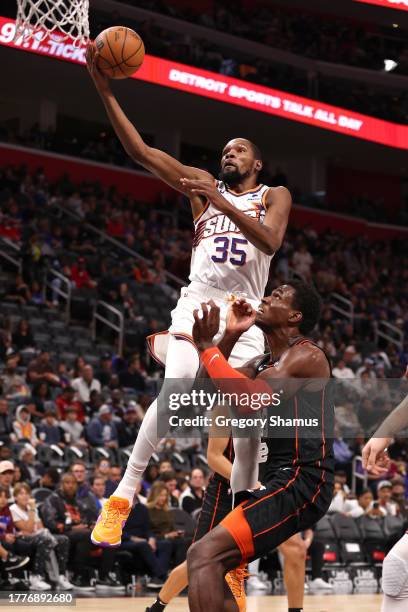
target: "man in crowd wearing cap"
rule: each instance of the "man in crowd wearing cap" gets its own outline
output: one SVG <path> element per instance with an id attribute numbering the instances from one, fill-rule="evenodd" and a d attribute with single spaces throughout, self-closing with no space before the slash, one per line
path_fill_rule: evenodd
<path id="1" fill-rule="evenodd" d="M 15 468 L 13 462 L 6 460 L 0 462 L 0 485 L 8 491 L 8 502 L 14 502 L 13 493 L 13 480 Z"/>
<path id="2" fill-rule="evenodd" d="M 108 498 L 116 489 L 121 480 L 122 476 L 122 470 L 120 466 L 116 465 L 111 465 L 109 472 L 109 477 L 105 484 L 105 497 Z"/>
<path id="3" fill-rule="evenodd" d="M 139 429 L 140 425 L 140 421 L 137 414 L 136 408 L 131 401 L 126 409 L 123 417 L 122 421 L 117 423 L 118 439 L 118 443 L 120 448 L 126 447 L 132 445 L 137 436 Z"/>
<path id="4" fill-rule="evenodd" d="M 101 385 L 100 381 L 94 378 L 93 367 L 88 364 L 82 368 L 81 376 L 77 378 L 72 381 L 72 387 L 76 393 L 76 399 L 84 404 L 89 402 L 90 396 L 91 391 L 96 391 L 99 393 L 101 390 Z"/>
<path id="5" fill-rule="evenodd" d="M 97 414 L 88 424 L 86 428 L 87 438 L 89 442 L 92 446 L 101 446 L 109 448 L 118 448 L 118 435 L 116 423 L 112 419 L 112 414 L 110 406 L 103 404 L 100 408 Z"/>
<path id="6" fill-rule="evenodd" d="M 384 516 L 387 515 L 396 516 L 398 513 L 398 505 L 391 499 L 392 495 L 392 482 L 385 480 L 378 482 L 377 489 L 377 494 L 379 506 L 380 510 L 383 512 Z"/>

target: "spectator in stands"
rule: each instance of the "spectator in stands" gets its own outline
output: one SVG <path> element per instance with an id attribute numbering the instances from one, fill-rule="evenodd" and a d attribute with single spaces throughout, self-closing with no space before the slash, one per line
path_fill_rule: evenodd
<path id="1" fill-rule="evenodd" d="M 94 471 L 93 475 L 96 476 L 102 477 L 105 481 L 109 478 L 110 468 L 111 468 L 111 464 L 109 460 L 103 457 L 103 458 L 99 459 L 95 465 Z"/>
<path id="2" fill-rule="evenodd" d="M 31 396 L 31 400 L 29 405 L 30 409 L 30 413 L 33 420 L 36 421 L 45 417 L 45 414 L 51 403 L 51 392 L 48 383 L 44 382 L 39 382 L 34 385 Z"/>
<path id="3" fill-rule="evenodd" d="M 21 319 L 18 324 L 16 331 L 12 336 L 13 347 L 18 351 L 21 351 L 29 349 L 34 349 L 35 345 L 34 339 L 31 330 L 29 323 L 26 319 Z"/>
<path id="4" fill-rule="evenodd" d="M 41 442 L 45 444 L 50 445 L 54 444 L 63 447 L 65 446 L 65 442 L 64 442 L 61 429 L 57 421 L 55 412 L 49 410 L 45 412 L 43 421 L 38 427 L 38 435 Z"/>
<path id="5" fill-rule="evenodd" d="M 335 378 L 342 379 L 354 379 L 355 375 L 353 371 L 350 367 L 347 367 L 345 362 L 344 359 L 339 359 L 335 368 L 333 368 L 333 375 Z"/>
<path id="6" fill-rule="evenodd" d="M 153 484 L 148 495 L 147 505 L 150 520 L 154 534 L 158 542 L 162 540 L 167 540 L 171 542 L 173 547 L 174 564 L 178 565 L 186 559 L 186 554 L 189 542 L 184 537 L 182 532 L 176 530 L 173 516 L 168 504 L 168 491 L 166 485 L 162 482 L 158 481 Z"/>
<path id="7" fill-rule="evenodd" d="M 72 406 L 68 406 L 65 411 L 65 420 L 63 420 L 59 423 L 59 427 L 61 428 L 64 433 L 64 439 L 66 444 L 85 447 L 88 446 L 84 436 L 84 426 L 79 422 L 78 417 L 78 410 Z"/>
<path id="8" fill-rule="evenodd" d="M 23 448 L 19 454 L 19 464 L 15 468 L 15 469 L 19 468 L 21 471 L 21 479 L 26 482 L 31 486 L 37 486 L 40 480 L 40 474 L 39 469 L 35 462 L 35 458 L 34 454 L 30 448 Z M 16 483 L 15 473 L 14 475 L 14 483 Z"/>
<path id="9" fill-rule="evenodd" d="M 19 361 L 19 356 L 15 354 L 7 356 L 6 365 L 3 375 L 1 377 L 1 384 L 4 395 L 9 399 L 16 399 L 20 398 L 22 399 L 30 396 L 30 390 L 23 376 L 17 373 L 17 369 Z"/>
<path id="10" fill-rule="evenodd" d="M 17 409 L 15 414 L 16 418 L 13 424 L 13 428 L 19 442 L 20 441 L 25 441 L 29 442 L 32 446 L 36 447 L 39 441 L 38 439 L 35 425 L 31 422 L 31 418 L 30 413 L 28 409 L 25 405 L 20 405 Z"/>
<path id="11" fill-rule="evenodd" d="M 100 476 L 95 476 L 95 475 L 90 478 L 90 491 L 95 500 L 95 502 L 99 514 L 103 506 L 107 500 L 107 497 L 105 497 L 105 479 Z"/>
<path id="12" fill-rule="evenodd" d="M 86 466 L 84 462 L 78 460 L 70 465 L 69 471 L 74 477 L 76 481 L 77 487 L 76 495 L 78 499 L 84 497 L 88 495 L 90 490 L 90 486 L 87 480 Z"/>
<path id="13" fill-rule="evenodd" d="M 143 494 L 147 496 L 151 488 L 152 484 L 156 481 L 159 476 L 159 470 L 157 465 L 151 464 L 146 468 L 142 482 L 142 488 Z"/>
<path id="14" fill-rule="evenodd" d="M 80 289 L 86 288 L 87 289 L 94 289 L 98 284 L 93 280 L 92 280 L 90 275 L 86 268 L 86 262 L 85 258 L 81 257 L 77 259 L 77 263 L 73 264 L 71 268 L 71 278 L 74 284 L 75 288 Z"/>
<path id="15" fill-rule="evenodd" d="M 336 424 L 338 425 L 339 433 L 344 439 L 352 439 L 356 437 L 361 430 L 361 425 L 352 402 L 345 401 L 342 405 L 336 406 Z"/>
<path id="16" fill-rule="evenodd" d="M 140 357 L 134 354 L 130 360 L 127 369 L 119 373 L 119 380 L 122 387 L 126 388 L 130 388 L 138 392 L 142 392 L 146 390 L 146 385 L 144 377 L 141 370 L 141 366 Z"/>
<path id="17" fill-rule="evenodd" d="M 96 377 L 100 382 L 102 387 L 108 386 L 112 375 L 112 358 L 109 353 L 105 353 L 100 360 L 100 364 L 99 368 L 96 373 Z"/>
<path id="18" fill-rule="evenodd" d="M 0 442 L 7 445 L 10 441 L 10 436 L 13 432 L 12 420 L 9 415 L 9 410 L 8 403 L 6 399 L 0 399 Z"/>
<path id="19" fill-rule="evenodd" d="M 95 390 L 90 392 L 90 397 L 89 402 L 86 403 L 86 413 L 91 417 L 95 416 L 95 415 L 99 410 L 104 403 L 104 399 L 103 395 L 99 392 Z"/>
<path id="20" fill-rule="evenodd" d="M 136 502 L 132 509 L 124 529 L 122 540 L 121 550 L 126 550 L 132 552 L 137 560 L 141 560 L 147 567 L 150 578 L 146 585 L 150 588 L 157 588 L 161 587 L 168 572 L 173 548 L 171 542 L 164 539 L 156 540 L 150 522 L 148 509 L 141 500 L 140 495 L 140 483 L 136 490 Z"/>
<path id="21" fill-rule="evenodd" d="M 20 537 L 34 547 L 35 552 L 33 560 L 33 573 L 30 577 L 30 585 L 33 590 L 49 590 L 53 587 L 45 581 L 47 561 L 49 561 L 56 575 L 59 587 L 65 590 L 74 588 L 72 584 L 68 581 L 65 575 L 67 566 L 69 547 L 69 539 L 63 535 L 52 535 L 48 529 L 44 529 L 42 522 L 39 517 L 35 500 L 31 497 L 31 489 L 26 483 L 15 485 L 14 492 L 15 503 L 10 506 L 10 510 L 15 526 L 20 533 Z"/>
<path id="22" fill-rule="evenodd" d="M 119 484 L 122 477 L 122 470 L 120 466 L 116 465 L 111 465 L 109 472 L 109 477 L 105 484 L 105 497 L 109 498 L 108 497 L 113 494 Z"/>
<path id="23" fill-rule="evenodd" d="M 171 507 L 178 508 L 180 507 L 179 500 L 180 496 L 180 492 L 178 489 L 177 477 L 175 472 L 169 472 L 164 472 L 160 477 L 160 481 L 166 485 L 168 491 L 169 497 L 169 502 Z"/>
<path id="24" fill-rule="evenodd" d="M 202 506 L 205 489 L 204 484 L 204 472 L 200 468 L 194 468 L 191 472 L 189 485 L 180 496 L 179 500 L 179 504 L 181 508 L 190 514 Z"/>
<path id="25" fill-rule="evenodd" d="M 118 434 L 115 422 L 113 422 L 111 408 L 105 404 L 99 410 L 96 416 L 90 421 L 86 427 L 86 433 L 89 443 L 93 446 L 101 446 L 113 449 L 118 448 Z"/>
<path id="26" fill-rule="evenodd" d="M 135 408 L 131 406 L 128 406 L 125 411 L 123 418 L 117 425 L 118 437 L 118 444 L 120 448 L 126 447 L 134 444 L 140 427 L 140 422 Z"/>
<path id="27" fill-rule="evenodd" d="M 61 421 L 66 419 L 66 412 L 68 408 L 75 409 L 77 412 L 77 416 L 79 423 L 84 423 L 85 413 L 82 403 L 74 399 L 75 394 L 75 390 L 72 386 L 67 386 L 62 390 L 61 394 L 57 397 L 55 401 L 58 419 Z"/>
<path id="28" fill-rule="evenodd" d="M 386 515 L 397 516 L 399 509 L 397 503 L 391 500 L 392 494 L 392 482 L 384 480 L 378 483 L 377 488 L 377 492 L 378 498 L 379 508 L 385 511 Z"/>
<path id="29" fill-rule="evenodd" d="M 159 462 L 159 475 L 163 474 L 164 472 L 168 471 L 172 472 L 173 471 L 173 467 L 170 461 L 166 459 L 163 460 Z"/>
<path id="30" fill-rule="evenodd" d="M 20 541 L 16 538 L 16 531 L 10 511 L 7 499 L 7 492 L 5 488 L 0 486 L 0 571 L 2 575 L 4 571 L 6 572 L 21 568 L 27 565 L 30 561 L 29 553 L 31 553 L 31 546 Z"/>
<path id="31" fill-rule="evenodd" d="M 8 501 L 10 502 L 14 501 L 13 496 L 13 480 L 15 469 L 13 462 L 6 460 L 2 460 L 0 463 L 0 486 L 4 488 L 8 492 L 7 497 Z"/>
<path id="32" fill-rule="evenodd" d="M 153 284 L 153 273 L 149 268 L 146 262 L 140 261 L 137 266 L 133 269 L 134 279 L 138 282 L 144 284 Z M 151 252 L 151 246 L 150 249 L 149 256 Z"/>
<path id="33" fill-rule="evenodd" d="M 91 365 L 87 364 L 82 369 L 81 376 L 77 378 L 72 381 L 72 387 L 76 393 L 76 399 L 84 404 L 90 401 L 90 391 L 96 391 L 99 393 L 101 390 L 101 385 L 100 381 L 94 378 L 93 369 Z"/>
<path id="34" fill-rule="evenodd" d="M 48 351 L 42 350 L 38 356 L 29 363 L 27 374 L 27 379 L 29 383 L 34 384 L 40 382 L 46 382 L 54 386 L 60 386 L 60 379 L 56 374 L 53 366 L 50 360 L 50 355 Z"/>
<path id="35" fill-rule="evenodd" d="M 30 300 L 30 293 L 28 285 L 25 283 L 23 278 L 21 274 L 17 274 L 13 283 L 10 284 L 7 291 L 6 299 L 10 301 L 15 301 L 23 305 L 27 304 Z"/>
<path id="36" fill-rule="evenodd" d="M 57 468 L 49 467 L 40 478 L 38 485 L 39 487 L 49 489 L 53 492 L 57 487 L 60 480 L 60 476 L 59 472 Z"/>
<path id="37" fill-rule="evenodd" d="M 404 520 L 408 520 L 408 501 L 406 495 L 407 494 L 405 481 L 401 478 L 397 478 L 392 481 L 391 501 L 397 503 L 398 509 L 398 514 L 404 518 Z"/>
<path id="38" fill-rule="evenodd" d="M 73 370 L 73 377 L 76 378 L 80 377 L 82 374 L 82 369 L 86 366 L 86 362 L 83 356 L 79 355 L 75 360 Z"/>
<path id="39" fill-rule="evenodd" d="M 313 258 L 307 248 L 307 244 L 302 243 L 299 248 L 295 251 L 293 255 L 292 262 L 293 267 L 297 273 L 306 279 L 306 281 L 310 280 L 311 276 L 311 270 L 313 262 Z"/>

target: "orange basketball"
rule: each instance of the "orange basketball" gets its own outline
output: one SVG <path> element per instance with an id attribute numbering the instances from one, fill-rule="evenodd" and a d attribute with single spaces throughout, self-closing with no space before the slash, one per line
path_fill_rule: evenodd
<path id="1" fill-rule="evenodd" d="M 104 30 L 99 34 L 95 40 L 96 48 L 99 53 L 98 64 L 98 68 L 111 79 L 123 79 L 129 77 L 137 71 L 143 63 L 145 52 L 144 43 L 138 34 L 131 29 L 123 26 L 114 26 Z"/>

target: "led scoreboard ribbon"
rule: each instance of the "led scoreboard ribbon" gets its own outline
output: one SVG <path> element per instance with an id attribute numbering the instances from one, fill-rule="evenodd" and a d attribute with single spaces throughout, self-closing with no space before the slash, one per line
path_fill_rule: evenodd
<path id="1" fill-rule="evenodd" d="M 345 109 L 270 88 L 152 56 L 146 55 L 143 65 L 132 78 L 250 109 L 343 134 L 400 149 L 408 149 L 408 126 L 398 124 L 357 113 Z M 0 44 L 12 48 L 79 64 L 85 64 L 85 47 L 74 47 L 69 40 L 58 40 L 54 35 L 43 40 L 36 38 L 23 42 L 21 38 L 14 41 L 15 29 L 15 21 L 0 16 Z"/>
<path id="2" fill-rule="evenodd" d="M 353 0 L 355 1 L 369 4 L 379 6 L 395 9 L 408 11 L 408 0 Z"/>

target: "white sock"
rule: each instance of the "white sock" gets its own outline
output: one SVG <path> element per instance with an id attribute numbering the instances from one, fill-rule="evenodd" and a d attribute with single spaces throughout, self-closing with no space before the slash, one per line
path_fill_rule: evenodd
<path id="1" fill-rule="evenodd" d="M 248 564 L 248 571 L 250 575 L 251 576 L 255 575 L 257 576 L 259 575 L 259 571 L 260 559 L 261 558 L 257 559 Z"/>
<path id="2" fill-rule="evenodd" d="M 147 410 L 143 420 L 123 477 L 114 493 L 115 496 L 126 498 L 132 505 L 136 486 L 141 480 L 149 461 L 159 442 L 158 433 L 158 399 L 156 398 Z M 199 366 L 199 358 L 196 348 L 189 342 L 185 340 L 177 340 L 174 336 L 170 336 L 166 359 L 165 379 L 191 380 L 192 385 Z M 182 390 L 186 391 L 185 384 Z"/>

